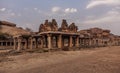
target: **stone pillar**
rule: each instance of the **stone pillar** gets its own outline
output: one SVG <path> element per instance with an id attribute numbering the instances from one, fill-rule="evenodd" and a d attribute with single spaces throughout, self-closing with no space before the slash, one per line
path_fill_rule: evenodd
<path id="1" fill-rule="evenodd" d="M 3 46 L 3 42 L 1 42 L 1 46 Z"/>
<path id="2" fill-rule="evenodd" d="M 79 36 L 77 36 L 76 39 L 76 47 L 79 47 Z"/>
<path id="3" fill-rule="evenodd" d="M 93 46 L 92 45 L 92 41 L 90 37 L 89 42 L 89 47 Z"/>
<path id="4" fill-rule="evenodd" d="M 30 49 L 33 49 L 33 38 L 31 36 L 30 41 Z"/>
<path id="5" fill-rule="evenodd" d="M 25 48 L 23 49 L 27 49 L 28 47 L 27 48 L 28 44 L 27 39 L 25 39 L 25 47 L 24 45 Z"/>
<path id="6" fill-rule="evenodd" d="M 40 41 L 41 43 L 41 48 L 43 48 L 44 42 L 43 44 L 43 39 L 42 37 Z"/>
<path id="7" fill-rule="evenodd" d="M 40 47 L 40 48 L 44 48 L 44 37 L 42 35 L 40 38 L 40 44 L 41 42 Z"/>
<path id="8" fill-rule="evenodd" d="M 59 37 L 55 36 L 55 47 L 58 47 L 58 38 Z"/>
<path id="9" fill-rule="evenodd" d="M 12 46 L 12 42 L 10 40 L 9 45 L 10 46 Z"/>
<path id="10" fill-rule="evenodd" d="M 48 48 L 48 41 L 46 40 L 48 40 L 47 36 L 44 36 L 45 46 L 43 47 Z"/>
<path id="11" fill-rule="evenodd" d="M 35 38 L 35 48 L 38 48 L 38 38 Z"/>
<path id="12" fill-rule="evenodd" d="M 14 50 L 16 50 L 16 44 L 17 46 L 16 42 L 16 38 L 14 38 Z"/>
<path id="13" fill-rule="evenodd" d="M 20 38 L 18 38 L 18 46 L 17 50 L 20 51 L 21 49 L 21 43 L 22 39 Z"/>
<path id="14" fill-rule="evenodd" d="M 83 39 L 84 45 L 84 49 L 86 46 L 86 38 Z"/>
<path id="15" fill-rule="evenodd" d="M 27 47 L 26 45 L 27 48 L 25 49 L 29 49 L 30 48 L 29 45 L 30 45 L 29 42 L 29 38 L 27 38 L 26 41 Z"/>
<path id="16" fill-rule="evenodd" d="M 70 36 L 69 41 L 69 47 L 72 47 L 73 46 L 72 42 L 73 42 L 72 36 Z"/>
<path id="17" fill-rule="evenodd" d="M 81 47 L 81 39 L 79 37 L 79 47 Z"/>
<path id="18" fill-rule="evenodd" d="M 5 46 L 7 46 L 7 41 L 5 41 Z"/>
<path id="19" fill-rule="evenodd" d="M 51 49 L 52 47 L 52 41 L 51 37 L 52 37 L 49 33 L 48 35 L 48 48 Z"/>
<path id="20" fill-rule="evenodd" d="M 58 48 L 61 48 L 61 50 L 63 46 L 61 45 L 63 44 L 62 41 L 62 35 L 59 35 L 58 38 L 58 42 L 57 42 L 58 44 Z"/>

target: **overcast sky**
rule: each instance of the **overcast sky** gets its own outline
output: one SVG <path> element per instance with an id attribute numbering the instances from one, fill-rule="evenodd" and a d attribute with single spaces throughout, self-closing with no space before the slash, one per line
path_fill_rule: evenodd
<path id="1" fill-rule="evenodd" d="M 0 20 L 6 20 L 17 24 L 17 26 L 25 28 L 28 27 L 34 30 L 34 31 L 38 31 L 39 25 L 45 22 L 43 21 L 47 19 L 50 20 L 54 18 L 58 22 L 59 26 L 61 25 L 61 21 L 62 19 L 66 19 L 69 24 L 73 22 L 77 23 L 76 24 L 79 28 L 79 30 L 96 27 L 98 27 L 106 29 L 110 29 L 112 32 L 112 33 L 120 35 L 120 0 L 0 0 Z"/>

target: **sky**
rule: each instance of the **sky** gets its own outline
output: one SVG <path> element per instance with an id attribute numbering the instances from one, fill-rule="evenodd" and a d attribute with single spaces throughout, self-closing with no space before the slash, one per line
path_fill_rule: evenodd
<path id="1" fill-rule="evenodd" d="M 120 35 L 120 0 L 0 0 L 0 20 L 4 21 L 8 21 L 11 22 L 16 23 L 18 27 L 21 27 L 26 28 L 26 27 L 30 28 L 34 31 L 38 31 L 39 25 L 45 21 L 47 18 L 50 22 L 52 19 L 56 19 L 56 22 L 57 20 L 59 26 L 61 25 L 62 19 L 66 19 L 69 25 L 70 24 L 73 22 L 78 26 L 79 30 L 80 30 L 97 27 L 105 29 L 107 29 L 111 30 L 111 33 L 113 33 L 117 35 Z"/>

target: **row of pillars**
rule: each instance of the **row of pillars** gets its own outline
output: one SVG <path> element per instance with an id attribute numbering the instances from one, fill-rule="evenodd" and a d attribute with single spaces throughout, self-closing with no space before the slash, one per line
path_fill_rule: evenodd
<path id="1" fill-rule="evenodd" d="M 36 49 L 38 47 L 38 45 L 42 46 L 39 48 L 45 48 L 43 47 L 44 45 L 43 41 L 44 43 L 43 38 L 45 38 L 44 34 L 42 37 L 38 37 L 41 39 L 41 43 L 42 44 L 38 44 L 37 40 L 38 42 L 38 38 L 32 37 L 30 37 L 30 49 L 34 49 L 33 48 L 34 45 Z M 22 37 L 16 37 L 18 38 L 14 38 L 14 49 L 17 50 L 15 49 L 20 50 L 21 50 L 22 46 L 22 42 L 21 44 L 22 40 Z M 59 48 L 59 49 L 64 47 L 63 43 L 65 42 L 63 40 L 65 36 L 63 38 L 63 35 L 59 35 L 55 36 L 57 37 L 56 41 L 57 39 L 56 44 L 57 42 L 57 48 Z M 50 34 L 47 34 L 47 38 L 45 39 L 48 41 L 45 41 L 48 49 L 52 49 L 53 48 L 52 44 L 53 46 L 52 42 L 53 42 L 52 38 L 54 37 Z M 70 41 L 68 42 L 69 46 L 68 47 L 72 48 L 73 46 L 73 36 L 71 35 L 70 34 L 68 40 Z M 79 47 L 80 45 L 79 40 L 79 36 L 76 36 L 75 39 L 75 47 Z M 25 46 L 27 49 L 28 46 L 28 42 L 25 42 Z M 33 43 L 33 39 L 35 39 L 35 42 L 33 46 Z M 17 43 L 16 44 L 16 42 L 17 42 Z"/>
<path id="2" fill-rule="evenodd" d="M 21 44 L 22 40 L 21 37 L 17 37 L 15 38 L 14 39 L 14 50 L 19 50 L 17 51 L 21 50 Z"/>
<path id="3" fill-rule="evenodd" d="M 0 46 L 13 46 L 13 42 L 0 42 Z"/>
<path id="4" fill-rule="evenodd" d="M 44 48 L 44 44 L 47 46 L 48 49 L 52 49 L 53 47 L 53 43 L 52 45 L 53 39 L 52 40 L 53 36 L 51 34 L 47 34 L 47 36 L 47 38 L 45 38 L 46 34 L 45 36 L 44 34 L 41 38 L 40 36 L 41 40 L 41 44 L 39 44 L 37 42 L 38 39 L 36 39 L 35 44 L 36 49 L 38 46 L 38 45 L 42 46 L 39 48 Z M 60 35 L 55 36 L 58 38 L 56 39 L 55 39 L 57 44 L 57 48 L 63 48 L 63 42 L 64 44 L 63 37 L 64 36 Z M 71 35 L 69 39 L 69 46 L 70 48 L 73 47 L 73 36 Z M 78 47 L 79 47 L 79 36 L 76 37 L 76 41 L 75 44 L 76 42 L 75 46 Z M 30 44 L 31 42 L 30 46 L 30 49 L 33 49 L 33 39 L 35 39 L 31 37 L 30 41 L 31 39 Z M 43 42 L 44 37 L 45 39 L 45 44 L 44 42 L 43 44 L 44 40 Z M 19 45 L 18 44 L 18 46 L 19 46 Z M 18 47 L 18 49 L 19 49 L 19 48 Z"/>
<path id="5" fill-rule="evenodd" d="M 28 39 L 25 43 L 25 48 L 27 49 L 29 45 L 30 50 L 31 48 L 32 50 L 34 45 L 36 47 L 33 48 L 38 48 L 38 46 L 40 46 L 40 48 L 44 48 L 44 45 L 46 45 L 48 49 L 52 49 L 53 47 L 53 43 L 52 45 L 53 41 L 53 40 L 54 35 L 57 39 L 55 39 L 57 44 L 57 48 L 61 49 L 65 46 L 63 45 L 64 43 L 64 38 L 67 37 L 68 41 L 68 47 L 71 48 L 74 46 L 77 47 L 83 47 L 81 45 L 88 47 L 93 46 L 103 45 L 104 43 L 99 44 L 99 42 L 97 42 L 94 40 L 90 38 L 80 38 L 79 36 L 67 35 L 66 36 L 61 34 L 62 35 L 57 35 L 48 34 L 44 35 L 36 37 L 29 37 L 30 42 L 29 40 L 30 45 L 29 43 L 28 45 Z M 14 49 L 21 50 L 22 46 L 22 42 L 21 44 L 22 40 L 22 37 L 16 37 L 18 38 L 14 38 Z M 38 39 L 41 39 L 39 41 L 42 43 L 39 44 L 38 41 Z M 45 38 L 45 42 L 44 40 Z M 34 44 L 33 43 L 34 41 Z"/>

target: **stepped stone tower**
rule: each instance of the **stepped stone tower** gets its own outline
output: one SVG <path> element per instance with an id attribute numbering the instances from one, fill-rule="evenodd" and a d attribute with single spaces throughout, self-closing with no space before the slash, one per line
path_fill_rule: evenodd
<path id="1" fill-rule="evenodd" d="M 68 28 L 70 32 L 77 32 L 78 28 L 75 24 L 76 23 L 72 23 L 71 26 L 70 24 Z"/>
<path id="2" fill-rule="evenodd" d="M 68 24 L 66 20 L 64 18 L 62 21 L 62 24 L 60 28 L 59 27 L 59 31 L 68 32 L 69 31 L 68 28 Z"/>

